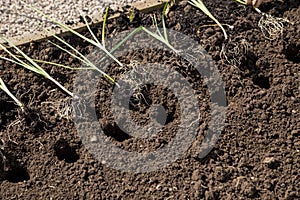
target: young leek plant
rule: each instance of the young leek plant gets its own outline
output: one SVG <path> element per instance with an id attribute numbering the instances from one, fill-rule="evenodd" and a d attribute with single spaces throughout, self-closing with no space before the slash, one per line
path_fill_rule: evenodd
<path id="1" fill-rule="evenodd" d="M 25 58 L 28 63 L 24 61 L 15 55 L 10 51 L 2 44 L 0 42 L 0 48 L 1 48 L 10 55 L 13 59 L 5 58 L 7 57 L 0 56 L 0 59 L 6 60 L 19 65 L 27 69 L 43 76 L 48 79 L 54 83 L 60 88 L 68 94 L 68 95 L 73 96 L 73 93 L 71 92 L 63 86 L 53 78 L 40 66 L 32 59 L 28 56 L 20 49 L 7 39 L 1 36 L 0 35 L 0 39 L 1 39 L 9 44 L 8 45 L 14 48 L 21 56 Z"/>
<path id="2" fill-rule="evenodd" d="M 217 24 L 222 30 L 226 41 L 228 37 L 228 36 L 226 32 L 226 31 L 222 25 L 210 12 L 205 5 L 201 0 L 191 0 L 187 2 L 191 3 L 190 4 L 198 8 L 204 12 L 207 16 L 217 23 Z"/>
<path id="3" fill-rule="evenodd" d="M 268 40 L 273 40 L 277 39 L 280 35 L 282 35 L 284 27 L 283 23 L 290 22 L 286 19 L 280 18 L 276 18 L 268 14 L 264 13 L 259 9 L 257 7 L 253 7 L 258 13 L 262 15 L 258 23 L 258 25 L 262 32 L 265 38 L 270 39 Z M 246 0 L 235 0 L 235 1 L 244 5 L 248 5 L 246 3 Z"/>
<path id="4" fill-rule="evenodd" d="M 164 7 L 162 14 L 162 20 L 163 30 L 163 34 L 160 32 L 157 21 L 156 16 L 155 14 L 153 17 L 157 33 L 152 32 L 146 28 L 145 27 L 141 27 L 144 32 L 145 30 L 145 32 L 159 41 L 163 43 L 173 51 L 177 54 L 178 54 L 178 50 L 175 49 L 169 42 L 168 38 L 167 31 L 165 23 L 165 18 L 164 18 L 166 11 L 166 10 L 168 6 L 168 2 L 167 2 Z"/>

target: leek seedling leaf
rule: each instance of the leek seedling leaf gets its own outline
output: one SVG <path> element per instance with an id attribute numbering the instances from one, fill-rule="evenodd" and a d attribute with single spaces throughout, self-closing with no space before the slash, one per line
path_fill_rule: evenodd
<path id="1" fill-rule="evenodd" d="M 49 42 L 58 48 L 64 51 L 73 57 L 76 58 L 82 62 L 96 70 L 102 74 L 107 78 L 114 83 L 115 83 L 115 80 L 107 74 L 101 70 L 96 67 L 87 57 L 82 54 L 76 49 L 71 45 L 59 37 L 55 35 L 56 34 L 50 32 L 46 30 L 48 33 L 52 34 L 52 36 L 67 46 L 71 49 L 77 54 L 80 56 L 78 56 L 74 54 L 68 50 L 62 47 L 61 46 L 50 41 Z"/>
<path id="2" fill-rule="evenodd" d="M 46 64 L 50 65 L 64 68 L 73 70 L 90 69 L 95 69 L 90 67 L 88 68 L 75 68 L 61 64 L 48 61 L 40 60 L 36 59 L 32 59 L 34 62 L 39 63 Z M 0 59 L 2 59 L 16 64 L 24 67 L 25 68 L 28 66 L 24 65 L 23 64 L 11 59 L 4 57 L 0 55 Z M 18 55 L 14 55 L 19 58 L 23 58 L 24 60 L 24 57 Z"/>
<path id="3" fill-rule="evenodd" d="M 38 71 L 36 71 L 36 70 L 32 68 L 28 68 L 28 64 L 24 62 L 19 62 L 12 59 L 7 58 L 2 56 L 0 56 L 0 59 L 8 61 L 21 66 L 32 71 L 36 73 L 38 73 Z M 1 43 L 0 46 L 5 52 L 7 50 L 3 49 L 6 47 L 2 46 L 1 47 Z M 15 57 L 19 57 L 16 55 L 10 55 L 14 58 Z"/>
<path id="4" fill-rule="evenodd" d="M 114 46 L 110 52 L 111 53 L 113 53 L 121 46 L 130 38 L 140 31 L 143 30 L 143 27 L 141 26 L 135 29 L 129 34 L 120 42 L 116 45 Z M 99 62 L 101 62 L 108 56 L 105 56 L 101 58 Z"/>
<path id="5" fill-rule="evenodd" d="M 244 5 L 247 5 L 246 0 L 235 0 L 235 1 Z M 253 6 L 253 7 L 258 13 L 262 14 L 262 13 L 257 7 Z"/>
<path id="6" fill-rule="evenodd" d="M 105 31 L 107 18 L 109 9 L 109 7 L 110 6 L 106 7 L 105 13 L 103 17 L 102 32 L 102 44 L 105 48 Z"/>
<path id="7" fill-rule="evenodd" d="M 148 28 L 142 27 L 141 28 L 142 30 L 156 39 L 160 41 L 170 48 L 173 51 L 177 54 L 179 52 L 169 43 L 168 39 L 164 16 L 165 11 L 166 7 L 167 9 L 168 3 L 166 3 L 163 10 L 162 14 L 162 18 L 163 30 L 164 35 L 162 35 L 159 29 L 156 17 L 156 15 L 153 16 L 154 21 L 156 30 L 157 33 L 154 33 L 147 29 Z"/>
<path id="8" fill-rule="evenodd" d="M 73 57 L 81 61 L 82 62 L 86 62 L 78 56 L 74 54 L 66 49 L 55 43 L 49 40 L 47 41 L 56 47 L 62 50 L 63 51 L 64 51 Z"/>
<path id="9" fill-rule="evenodd" d="M 90 69 L 94 69 L 90 67 L 88 68 L 75 68 L 61 64 L 48 61 L 41 60 L 35 59 L 31 59 L 34 61 L 38 63 L 46 64 L 50 65 L 64 68 L 74 70 Z"/>
<path id="10" fill-rule="evenodd" d="M 0 76 L 0 89 L 2 90 L 10 96 L 16 103 L 21 109 L 23 112 L 24 110 L 24 106 L 21 101 L 18 100 L 9 90 L 6 86 L 4 82 Z"/>
<path id="11" fill-rule="evenodd" d="M 205 5 L 201 0 L 191 0 L 187 2 L 191 3 L 190 4 L 200 9 L 201 10 L 209 17 L 218 24 L 218 25 L 222 30 L 226 41 L 228 37 L 228 36 L 226 32 L 226 31 L 222 25 L 210 12 Z"/>
<path id="12" fill-rule="evenodd" d="M 164 37 L 167 42 L 168 42 L 168 36 L 166 30 L 165 19 L 164 19 L 166 15 L 167 11 L 167 9 L 169 6 L 169 2 L 166 2 L 164 8 L 163 7 L 162 18 L 162 22 L 164 33 Z"/>
<path id="13" fill-rule="evenodd" d="M 157 21 L 156 15 L 153 15 L 154 22 L 155 24 L 156 30 L 158 34 L 161 38 L 164 38 L 159 29 Z"/>
<path id="14" fill-rule="evenodd" d="M 83 16 L 83 21 L 84 19 L 85 24 L 87 27 L 90 33 L 98 45 L 102 45 L 101 44 L 91 29 L 87 20 L 85 16 Z"/>
<path id="15" fill-rule="evenodd" d="M 164 39 L 166 38 L 161 37 L 157 34 L 150 31 L 146 28 L 144 27 L 142 27 L 143 32 L 144 31 L 156 39 L 162 42 L 166 45 L 173 51 L 176 53 L 178 53 L 178 51 L 169 43 Z"/>
<path id="16" fill-rule="evenodd" d="M 170 49 L 176 53 L 178 53 L 178 51 L 169 43 L 167 35 L 167 31 L 165 25 L 163 27 L 164 37 L 161 33 L 159 29 L 158 25 L 155 14 L 154 17 L 154 21 L 156 29 L 158 33 L 154 33 L 147 29 L 148 28 L 142 27 L 141 27 L 143 31 L 144 31 L 148 34 L 155 38 L 156 39 L 160 41 L 170 48 Z M 161 19 L 164 21 L 164 19 L 164 18 Z M 163 23 L 164 25 L 165 23 L 163 22 Z"/>

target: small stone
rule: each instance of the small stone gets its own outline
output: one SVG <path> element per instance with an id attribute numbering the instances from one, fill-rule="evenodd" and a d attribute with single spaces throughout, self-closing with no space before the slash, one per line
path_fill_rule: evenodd
<path id="1" fill-rule="evenodd" d="M 177 23 L 175 27 L 176 32 L 177 31 L 180 31 L 182 27 L 181 27 L 180 23 Z"/>
<path id="2" fill-rule="evenodd" d="M 274 157 L 266 157 L 263 162 L 263 163 L 268 164 L 274 161 L 275 160 Z"/>
<path id="3" fill-rule="evenodd" d="M 215 193 L 214 192 L 210 190 L 211 191 L 205 191 L 205 200 L 210 200 L 217 199 L 215 195 L 214 196 Z"/>
<path id="4" fill-rule="evenodd" d="M 193 170 L 192 179 L 194 181 L 196 181 L 200 179 L 200 174 L 199 176 L 200 172 L 197 168 L 194 172 Z"/>
<path id="5" fill-rule="evenodd" d="M 184 12 L 189 13 L 191 9 L 191 5 L 187 5 L 186 7 L 185 5 Z"/>
<path id="6" fill-rule="evenodd" d="M 291 133 L 292 136 L 296 137 L 300 135 L 300 129 L 298 130 L 292 130 Z"/>
<path id="7" fill-rule="evenodd" d="M 90 142 L 94 143 L 98 142 L 98 139 L 96 135 L 94 135 L 90 138 Z"/>
<path id="8" fill-rule="evenodd" d="M 163 187 L 159 184 L 155 187 L 157 188 L 155 189 L 160 191 L 162 188 Z"/>
<path id="9" fill-rule="evenodd" d="M 170 11 L 168 14 L 169 19 L 170 18 L 174 17 L 175 13 L 174 11 Z"/>
<path id="10" fill-rule="evenodd" d="M 91 169 L 89 169 L 88 172 L 89 175 L 94 175 L 95 173 L 95 169 L 93 168 Z"/>
<path id="11" fill-rule="evenodd" d="M 179 5 L 186 6 L 188 2 L 186 1 L 181 1 L 180 0 Z"/>
<path id="12" fill-rule="evenodd" d="M 268 157 L 264 159 L 263 163 L 264 163 L 268 165 L 268 168 L 272 169 L 276 169 L 280 166 L 280 162 L 273 157 Z"/>

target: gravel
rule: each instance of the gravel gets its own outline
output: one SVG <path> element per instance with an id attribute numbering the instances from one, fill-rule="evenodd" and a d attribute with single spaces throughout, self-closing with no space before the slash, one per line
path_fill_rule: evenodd
<path id="1" fill-rule="evenodd" d="M 110 5 L 111 8 L 116 9 L 117 7 L 121 7 L 125 5 L 129 5 L 140 0 L 137 0 L 70 0 L 23 0 L 26 2 L 38 8 L 45 13 L 57 19 L 66 23 L 78 22 L 80 15 L 87 15 L 91 17 L 102 15 L 103 11 L 106 6 Z M 18 2 L 18 0 L 0 0 L 0 34 L 4 36 L 9 38 L 19 36 L 36 32 L 53 25 L 44 18 L 25 6 Z"/>

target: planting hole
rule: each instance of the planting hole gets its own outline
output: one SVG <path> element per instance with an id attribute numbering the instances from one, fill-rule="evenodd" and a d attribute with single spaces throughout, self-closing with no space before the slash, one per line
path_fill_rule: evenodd
<path id="1" fill-rule="evenodd" d="M 26 181 L 30 179 L 29 173 L 28 173 L 26 168 L 18 167 L 13 169 L 9 171 L 8 171 L 6 179 L 10 182 L 15 183 Z"/>
<path id="2" fill-rule="evenodd" d="M 280 162 L 276 160 L 273 161 L 269 163 L 268 164 L 268 168 L 272 169 L 276 169 L 280 166 Z"/>
<path id="3" fill-rule="evenodd" d="M 120 129 L 117 125 L 117 124 L 114 123 L 112 126 L 112 124 L 108 124 L 108 125 L 104 127 L 104 133 L 106 136 L 114 138 L 116 141 L 121 142 L 122 142 L 131 138 L 132 137 Z"/>
<path id="4" fill-rule="evenodd" d="M 270 88 L 270 85 L 269 78 L 264 76 L 258 76 L 253 78 L 253 83 L 261 88 L 268 89 Z"/>
<path id="5" fill-rule="evenodd" d="M 285 47 L 284 53 L 287 59 L 295 63 L 300 63 L 300 48 L 299 44 L 298 46 L 294 43 L 290 43 L 292 44 L 287 45 L 286 49 Z"/>
<path id="6" fill-rule="evenodd" d="M 72 163 L 76 162 L 79 158 L 79 156 L 76 152 L 76 149 L 71 147 L 68 143 L 68 142 L 63 139 L 61 139 L 54 145 L 55 155 L 57 156 L 59 160 L 64 160 L 68 163 Z"/>

